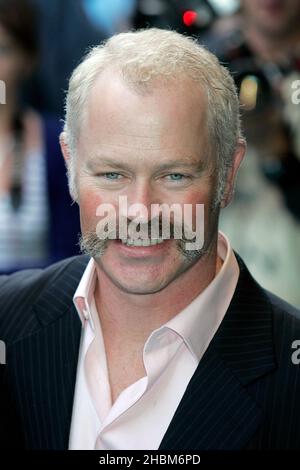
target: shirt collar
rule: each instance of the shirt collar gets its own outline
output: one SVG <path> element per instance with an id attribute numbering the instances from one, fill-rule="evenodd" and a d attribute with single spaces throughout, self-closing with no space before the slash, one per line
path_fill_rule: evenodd
<path id="1" fill-rule="evenodd" d="M 199 361 L 210 342 L 225 315 L 230 303 L 236 287 L 239 275 L 239 267 L 234 253 L 226 236 L 221 232 L 219 232 L 218 239 L 218 255 L 223 261 L 222 267 L 214 278 L 204 291 L 199 294 L 190 304 L 165 324 L 162 328 L 168 328 L 180 335 L 194 356 Z"/>
<path id="2" fill-rule="evenodd" d="M 73 297 L 73 300 L 83 327 L 86 321 L 90 322 L 94 331 L 94 324 L 91 313 L 91 306 L 95 288 L 96 280 L 96 267 L 95 262 L 93 258 L 91 258 L 85 270 Z"/>
<path id="3" fill-rule="evenodd" d="M 212 281 L 203 292 L 196 297 L 189 305 L 161 327 L 150 335 L 151 336 L 157 332 L 164 329 L 171 330 L 181 337 L 198 362 L 221 322 L 228 308 L 235 290 L 239 275 L 239 267 L 229 241 L 223 233 L 219 231 L 218 240 L 218 255 L 223 261 L 222 267 Z M 96 265 L 94 259 L 91 259 L 87 266 L 74 295 L 73 300 L 80 318 L 83 326 L 88 320 L 94 332 L 96 323 L 93 320 L 90 307 L 93 299 L 96 280 Z"/>

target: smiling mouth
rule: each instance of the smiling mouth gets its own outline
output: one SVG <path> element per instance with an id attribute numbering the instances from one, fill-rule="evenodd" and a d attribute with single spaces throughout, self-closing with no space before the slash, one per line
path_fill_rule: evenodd
<path id="1" fill-rule="evenodd" d="M 152 246 L 160 244 L 164 242 L 164 239 L 160 238 L 154 239 L 132 239 L 126 238 L 128 239 L 122 239 L 120 240 L 124 245 L 132 247 L 145 247 Z"/>

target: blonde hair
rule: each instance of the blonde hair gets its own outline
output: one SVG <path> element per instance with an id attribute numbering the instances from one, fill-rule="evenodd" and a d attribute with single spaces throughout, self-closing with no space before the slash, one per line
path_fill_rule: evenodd
<path id="1" fill-rule="evenodd" d="M 86 115 L 86 104 L 88 95 L 98 76 L 109 67 L 117 69 L 128 84 L 136 88 L 149 88 L 153 79 L 158 77 L 168 81 L 182 76 L 190 78 L 196 82 L 200 83 L 207 95 L 208 111 L 208 120 L 207 124 L 211 146 L 217 157 L 219 182 L 217 200 L 221 200 L 225 186 L 227 171 L 231 166 L 238 139 L 242 137 L 240 123 L 239 102 L 235 85 L 231 76 L 227 69 L 221 65 L 216 57 L 194 39 L 173 31 L 152 28 L 138 31 L 117 34 L 102 44 L 92 48 L 73 72 L 69 82 L 69 87 L 66 98 L 65 109 L 65 137 L 71 153 L 71 158 L 68 167 L 70 192 L 75 200 L 77 196 L 74 157 L 76 153 L 77 138 Z"/>

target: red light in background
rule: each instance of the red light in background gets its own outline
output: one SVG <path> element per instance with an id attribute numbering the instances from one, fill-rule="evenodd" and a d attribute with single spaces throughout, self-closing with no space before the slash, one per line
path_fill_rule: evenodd
<path id="1" fill-rule="evenodd" d="M 195 23 L 197 18 L 197 14 L 195 11 L 191 10 L 188 10 L 183 13 L 183 22 L 185 26 L 191 26 Z"/>

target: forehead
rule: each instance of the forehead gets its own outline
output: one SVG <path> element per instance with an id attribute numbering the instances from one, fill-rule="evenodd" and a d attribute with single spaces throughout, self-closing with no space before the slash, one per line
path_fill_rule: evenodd
<path id="1" fill-rule="evenodd" d="M 206 96 L 199 83 L 186 78 L 174 78 L 167 81 L 159 78 L 153 79 L 147 88 L 131 85 L 125 82 L 119 72 L 108 69 L 100 75 L 93 86 L 87 101 L 88 110 L 88 115 L 93 118 L 114 121 L 119 121 L 124 124 L 128 123 L 132 115 L 126 113 L 133 113 L 136 123 L 146 118 L 151 124 L 151 119 L 161 123 L 167 118 L 171 125 L 170 117 L 185 118 L 189 117 L 191 113 L 198 111 L 197 116 L 205 117 L 204 114 L 206 106 Z"/>
<path id="2" fill-rule="evenodd" d="M 195 150 L 206 145 L 207 137 L 207 100 L 206 95 L 199 83 L 188 79 L 178 78 L 168 82 L 156 79 L 147 90 L 140 90 L 126 84 L 118 72 L 107 70 L 96 81 L 89 94 L 86 105 L 86 118 L 79 141 L 84 148 L 84 153 L 90 150 L 94 153 L 103 150 L 106 155 L 110 151 L 115 154 L 120 151 L 124 156 L 132 155 L 132 159 L 142 151 L 153 158 L 170 153 L 177 153 L 195 154 Z"/>

